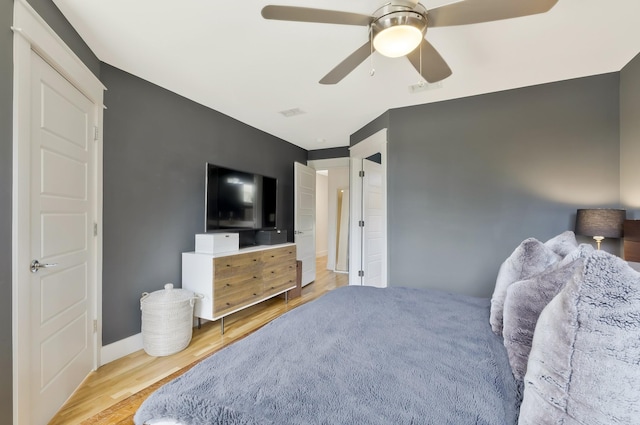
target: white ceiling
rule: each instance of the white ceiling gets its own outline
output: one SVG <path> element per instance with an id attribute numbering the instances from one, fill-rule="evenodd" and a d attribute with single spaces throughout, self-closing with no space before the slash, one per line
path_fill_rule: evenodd
<path id="1" fill-rule="evenodd" d="M 465 26 L 429 29 L 426 37 L 439 51 L 453 70 L 453 75 L 428 91 L 411 94 L 408 87 L 419 82 L 419 76 L 405 58 L 391 59 L 375 54 L 335 86 L 319 85 L 318 80 L 368 39 L 366 27 L 264 20 L 259 12 L 267 4 L 293 5 L 370 14 L 386 1 L 358 0 L 239 1 L 191 0 L 53 0 L 100 60 L 308 150 L 348 145 L 350 135 L 388 109 L 438 101 L 621 70 L 640 50 L 640 0 L 561 0 L 549 13 L 504 21 Z M 424 0 L 427 9 L 453 2 L 449 0 Z M 286 118 L 279 111 L 300 108 L 304 114 Z M 369 75 L 372 66 L 376 69 L 373 77 Z"/>

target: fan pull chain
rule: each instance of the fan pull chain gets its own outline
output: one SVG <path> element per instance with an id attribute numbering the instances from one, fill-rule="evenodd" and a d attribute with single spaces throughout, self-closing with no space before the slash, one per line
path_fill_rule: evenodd
<path id="1" fill-rule="evenodd" d="M 370 55 L 369 57 L 371 69 L 370 70 L 370 75 L 372 78 L 375 74 L 375 70 L 373 62 L 373 40 L 371 27 L 369 31 L 370 39 Z"/>
<path id="2" fill-rule="evenodd" d="M 426 82 L 423 76 L 422 71 L 422 51 L 421 46 L 423 41 L 423 39 L 418 47 L 419 51 L 419 65 L 420 71 L 419 69 L 420 79 L 419 86 L 423 88 L 426 83 Z"/>
<path id="3" fill-rule="evenodd" d="M 419 51 L 419 57 L 420 71 L 419 69 L 420 76 L 423 80 L 422 67 L 422 50 L 421 48 L 422 40 L 419 46 L 418 45 Z"/>

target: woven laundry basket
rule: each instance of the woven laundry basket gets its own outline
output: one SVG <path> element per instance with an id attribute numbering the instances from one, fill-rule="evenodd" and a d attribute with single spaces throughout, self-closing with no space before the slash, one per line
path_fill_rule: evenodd
<path id="1" fill-rule="evenodd" d="M 192 338 L 193 316 L 193 308 L 197 297 L 193 292 L 183 289 L 174 289 L 173 284 L 167 283 L 163 289 L 152 293 L 143 293 L 140 302 L 142 314 L 142 325 L 143 347 L 146 353 L 152 356 L 167 356 L 179 352 L 188 346 Z"/>

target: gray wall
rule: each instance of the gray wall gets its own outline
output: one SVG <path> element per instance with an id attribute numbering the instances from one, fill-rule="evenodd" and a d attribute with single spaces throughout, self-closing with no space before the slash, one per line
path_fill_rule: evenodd
<path id="1" fill-rule="evenodd" d="M 13 22 L 13 0 L 2 0 L 0 4 L 0 291 L 3 295 L 0 299 L 0 423 L 12 424 L 12 355 L 11 334 L 12 330 L 11 291 L 11 243 L 12 189 L 12 135 L 13 95 L 12 91 L 13 81 L 13 38 L 10 28 Z M 28 0 L 31 5 L 97 76 L 99 71 L 99 61 L 64 18 L 55 5 L 49 0 Z"/>
<path id="2" fill-rule="evenodd" d="M 349 148 L 346 146 L 342 147 L 338 147 L 314 150 L 308 152 L 308 160 L 319 160 L 328 159 L 349 157 Z"/>
<path id="3" fill-rule="evenodd" d="M 355 133 L 350 136 L 350 147 L 364 140 L 384 128 L 390 128 L 390 111 L 387 111 L 366 125 Z"/>
<path id="4" fill-rule="evenodd" d="M 108 89 L 105 93 L 104 136 L 104 234 L 103 257 L 103 344 L 108 344 L 140 332 L 140 316 L 139 301 L 141 293 L 161 289 L 166 282 L 181 284 L 181 252 L 194 250 L 194 234 L 204 232 L 204 187 L 205 161 L 278 178 L 278 227 L 287 230 L 291 241 L 293 237 L 293 161 L 306 163 L 307 151 L 103 63 L 100 78 Z"/>
<path id="5" fill-rule="evenodd" d="M 640 96 L 640 55 L 638 55 L 620 72 L 620 116 L 621 176 L 621 186 L 620 191 L 622 204 L 627 210 L 627 216 L 631 219 L 640 219 Z"/>
<path id="6" fill-rule="evenodd" d="M 11 30 L 13 10 L 13 1 L 0 1 L 0 295 L 0 350 L 0 423 L 7 424 L 12 423 L 12 328 L 11 324 L 12 312 L 12 292 L 11 253 L 12 239 L 11 235 L 12 215 L 12 89 L 13 61 L 12 34 Z"/>
<path id="7" fill-rule="evenodd" d="M 619 79 L 618 74 L 604 75 L 443 102 L 391 110 L 388 119 L 388 167 L 389 277 L 392 286 L 430 287 L 479 296 L 490 296 L 499 265 L 525 237 L 534 237 L 543 240 L 573 227 L 576 208 L 592 206 L 619 206 Z M 385 122 L 379 119 L 361 131 L 352 141 L 362 140 L 379 129 Z M 617 244 L 612 244 L 606 249 L 617 250 Z"/>

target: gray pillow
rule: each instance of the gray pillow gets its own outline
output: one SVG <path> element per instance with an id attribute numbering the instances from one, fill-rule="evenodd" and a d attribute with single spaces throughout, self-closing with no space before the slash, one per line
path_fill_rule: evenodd
<path id="1" fill-rule="evenodd" d="M 508 287 L 504 304 L 503 325 L 503 336 L 513 374 L 516 379 L 522 380 L 525 374 L 535 328 L 539 315 L 546 306 L 558 293 L 573 274 L 577 268 L 582 268 L 584 258 L 593 252 L 593 246 L 582 244 L 570 253 L 562 260 L 554 264 L 541 273 L 531 278 L 514 283 Z"/>
<path id="2" fill-rule="evenodd" d="M 575 235 L 573 231 L 566 231 L 548 240 L 544 244 L 560 256 L 564 257 L 577 248 L 578 244 Z"/>
<path id="3" fill-rule="evenodd" d="M 629 267 L 626 262 L 603 251 L 595 251 L 586 258 L 584 268 L 577 270 L 561 292 L 550 302 L 540 315 L 536 328 L 524 382 L 524 397 L 520 412 L 519 425 L 564 424 L 640 424 L 640 274 Z"/>
<path id="4" fill-rule="evenodd" d="M 535 238 L 528 238 L 522 242 L 506 260 L 501 266 L 496 281 L 496 285 L 491 299 L 490 322 L 493 332 L 502 336 L 504 300 L 506 296 L 507 288 L 515 282 L 530 278 L 544 271 L 547 267 L 561 259 L 561 257 Z"/>

